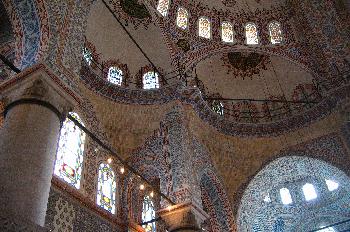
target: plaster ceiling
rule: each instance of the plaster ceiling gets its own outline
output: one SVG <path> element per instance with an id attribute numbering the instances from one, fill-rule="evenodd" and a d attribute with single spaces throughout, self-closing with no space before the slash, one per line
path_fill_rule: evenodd
<path id="1" fill-rule="evenodd" d="M 218 93 L 225 98 L 239 98 L 262 99 L 266 99 L 271 95 L 275 96 L 286 95 L 287 99 L 290 99 L 294 89 L 298 84 L 307 83 L 312 83 L 312 75 L 302 68 L 291 62 L 280 57 L 267 55 L 257 54 L 257 56 L 263 56 L 262 60 L 259 61 L 250 65 L 245 62 L 240 60 L 245 59 L 254 53 L 243 53 L 245 58 L 239 58 L 239 60 L 232 60 L 230 64 L 228 57 L 228 53 L 224 53 L 213 56 L 202 61 L 196 66 L 196 72 L 199 78 L 203 83 L 210 94 Z M 242 61 L 242 65 L 236 64 Z M 256 72 L 258 73 L 250 75 L 249 73 L 253 73 Z"/>
<path id="2" fill-rule="evenodd" d="M 118 23 L 117 21 L 102 2 L 103 1 L 96 1 L 92 7 L 89 16 L 85 35 L 88 41 L 92 43 L 95 47 L 100 56 L 100 61 L 105 61 L 111 59 L 118 60 L 122 63 L 127 64 L 131 75 L 135 75 L 140 69 L 140 68 L 150 64 L 147 60 Z M 155 65 L 166 72 L 170 72 L 173 68 L 171 64 L 170 54 L 163 40 L 161 31 L 158 27 L 151 23 L 146 26 L 139 25 L 136 29 L 132 23 L 127 23 L 126 28 L 140 46 L 150 58 Z M 125 23 L 122 15 L 118 15 L 118 12 L 115 12 L 120 20 Z"/>

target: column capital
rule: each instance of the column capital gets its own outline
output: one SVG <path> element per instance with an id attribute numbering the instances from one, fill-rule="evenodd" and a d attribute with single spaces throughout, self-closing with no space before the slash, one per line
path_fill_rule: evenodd
<path id="1" fill-rule="evenodd" d="M 28 103 L 30 99 L 34 102 L 42 102 L 52 106 L 62 115 L 63 115 L 72 110 L 77 103 L 79 103 L 80 99 L 68 86 L 49 69 L 46 65 L 41 63 L 33 66 L 27 69 L 0 85 L 0 90 L 1 94 L 0 97 L 5 103 L 5 108 L 12 103 L 17 102 L 22 102 L 26 101 Z"/>
<path id="2" fill-rule="evenodd" d="M 181 231 L 184 232 L 201 231 L 201 227 L 205 220 L 209 218 L 209 215 L 200 207 L 194 203 L 190 202 L 179 204 L 172 206 L 168 206 L 167 208 L 159 210 L 157 213 L 165 222 L 168 228 L 169 232 Z"/>

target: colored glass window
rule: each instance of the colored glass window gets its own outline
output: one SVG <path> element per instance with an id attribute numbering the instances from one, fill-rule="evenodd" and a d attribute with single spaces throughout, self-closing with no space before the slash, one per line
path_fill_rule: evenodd
<path id="1" fill-rule="evenodd" d="M 144 198 L 143 204 L 142 215 L 142 221 L 145 222 L 155 219 L 155 211 L 154 204 L 150 196 L 146 195 Z M 149 224 L 143 226 L 146 232 L 156 232 L 156 227 L 155 222 L 151 223 L 147 223 Z"/>
<path id="2" fill-rule="evenodd" d="M 259 42 L 257 28 L 255 24 L 253 23 L 249 23 L 245 26 L 246 42 L 247 44 L 252 45 L 257 45 Z"/>
<path id="3" fill-rule="evenodd" d="M 223 22 L 221 25 L 222 35 L 222 41 L 230 43 L 234 42 L 234 36 L 233 27 L 231 23 L 227 22 Z"/>
<path id="4" fill-rule="evenodd" d="M 184 30 L 187 29 L 188 25 L 188 12 L 185 8 L 181 7 L 180 6 L 177 13 L 177 17 L 176 22 L 178 27 Z"/>
<path id="5" fill-rule="evenodd" d="M 330 180 L 326 180 L 326 184 L 329 191 L 333 191 L 337 189 L 338 189 L 339 185 L 337 182 Z"/>
<path id="6" fill-rule="evenodd" d="M 280 188 L 280 193 L 281 199 L 283 204 L 286 205 L 291 204 L 293 202 L 292 199 L 291 195 L 288 189 L 286 188 L 282 188 L 281 190 Z"/>
<path id="7" fill-rule="evenodd" d="M 98 178 L 98 185 L 97 200 L 97 204 L 103 208 L 114 214 L 115 212 L 115 202 L 116 188 L 116 184 L 115 175 L 111 167 L 107 164 L 102 163 L 99 167 Z"/>
<path id="8" fill-rule="evenodd" d="M 224 107 L 222 103 L 218 101 L 216 101 L 214 100 L 212 104 L 212 108 L 214 112 L 222 116 L 224 113 Z"/>
<path id="9" fill-rule="evenodd" d="M 112 83 L 117 85 L 121 85 L 123 80 L 123 74 L 122 70 L 121 70 L 117 67 L 110 67 L 108 71 L 108 75 L 107 80 Z"/>
<path id="10" fill-rule="evenodd" d="M 283 37 L 282 38 L 282 33 L 281 24 L 278 22 L 271 22 L 268 27 L 269 30 L 270 40 L 272 44 L 278 44 L 282 43 Z"/>
<path id="11" fill-rule="evenodd" d="M 83 56 L 88 65 L 92 65 L 91 64 L 93 60 L 93 57 L 91 52 L 88 48 L 84 47 L 83 50 Z"/>
<path id="12" fill-rule="evenodd" d="M 313 185 L 308 183 L 307 183 L 303 186 L 302 190 L 303 189 L 304 196 L 306 201 L 309 201 L 317 198 L 317 194 L 315 189 Z"/>
<path id="13" fill-rule="evenodd" d="M 170 2 L 170 0 L 159 0 L 158 4 L 157 9 L 160 14 L 165 17 L 166 16 L 167 16 L 169 8 Z"/>
<path id="14" fill-rule="evenodd" d="M 199 36 L 204 38 L 209 39 L 211 38 L 211 23 L 209 19 L 205 17 L 201 17 L 198 22 Z"/>
<path id="15" fill-rule="evenodd" d="M 143 88 L 146 89 L 154 89 L 159 88 L 159 84 L 158 73 L 157 73 L 153 71 L 149 71 L 143 75 Z"/>
<path id="16" fill-rule="evenodd" d="M 86 136 L 84 132 L 74 124 L 74 122 L 67 118 L 64 122 L 60 132 L 60 137 L 56 157 L 56 161 L 55 165 L 54 174 L 58 176 L 64 180 L 68 183 L 79 189 L 80 185 L 81 174 L 82 168 L 84 149 L 85 139 Z M 77 120 L 82 124 L 80 117 L 76 113 L 70 112 L 69 114 Z"/>

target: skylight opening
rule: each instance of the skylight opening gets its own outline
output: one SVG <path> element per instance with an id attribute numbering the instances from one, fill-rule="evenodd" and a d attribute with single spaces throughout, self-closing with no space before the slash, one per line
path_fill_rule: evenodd
<path id="1" fill-rule="evenodd" d="M 281 200 L 284 205 L 287 205 L 293 203 L 293 202 L 290 192 L 287 188 L 284 188 L 280 189 L 280 194 Z"/>
<path id="2" fill-rule="evenodd" d="M 339 185 L 337 182 L 330 180 L 326 180 L 326 184 L 329 191 L 333 191 L 337 189 L 338 189 Z"/>
<path id="3" fill-rule="evenodd" d="M 302 190 L 303 189 L 304 196 L 306 201 L 308 201 L 313 200 L 317 198 L 317 194 L 315 189 L 314 186 L 314 185 L 307 183 L 303 186 Z"/>

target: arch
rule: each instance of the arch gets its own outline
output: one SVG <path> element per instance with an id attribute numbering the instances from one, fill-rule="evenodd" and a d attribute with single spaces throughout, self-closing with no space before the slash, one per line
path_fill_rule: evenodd
<path id="1" fill-rule="evenodd" d="M 211 24 L 210 19 L 204 16 L 201 16 L 198 20 L 198 36 L 207 39 L 211 39 Z"/>
<path id="2" fill-rule="evenodd" d="M 203 207 L 207 212 L 210 216 L 210 231 L 216 232 L 225 231 L 230 232 L 235 231 L 235 227 L 234 222 L 232 210 L 230 205 L 225 191 L 221 183 L 218 178 L 212 170 L 206 168 L 201 175 L 200 182 L 202 197 Z"/>
<path id="3" fill-rule="evenodd" d="M 341 221 L 345 215 L 349 214 L 350 208 L 342 203 L 350 200 L 350 179 L 346 174 L 335 167 L 325 162 L 313 158 L 297 156 L 287 156 L 276 159 L 263 168 L 260 172 L 255 175 L 248 185 L 243 194 L 237 215 L 238 231 L 281 231 L 274 229 L 283 225 L 284 231 L 307 231 L 318 228 L 326 223 L 329 224 Z M 318 194 L 317 199 L 313 199 L 308 202 L 303 193 L 303 186 L 309 186 L 313 185 Z M 284 188 L 288 189 L 294 202 L 288 202 L 288 207 L 284 206 L 279 196 L 279 191 Z M 329 191 L 326 186 L 326 179 L 336 180 L 342 186 L 335 192 Z M 271 197 L 271 201 L 263 201 L 267 193 Z"/>
<path id="4" fill-rule="evenodd" d="M 85 141 L 86 136 L 84 132 L 74 124 L 74 122 L 67 118 L 64 122 L 61 129 L 59 141 L 57 150 L 55 166 L 53 173 L 71 185 L 78 189 L 80 188 L 80 184 L 82 169 L 84 155 Z M 80 118 L 77 113 L 72 112 L 68 113 L 77 120 L 82 124 L 83 124 Z"/>
<path id="5" fill-rule="evenodd" d="M 16 37 L 15 47 L 16 45 L 16 54 L 15 65 L 21 69 L 31 66 L 47 51 L 49 40 L 49 25 L 47 22 L 47 11 L 44 1 L 27 0 L 5 0 L 3 2 L 10 18 Z"/>
<path id="6" fill-rule="evenodd" d="M 259 44 L 258 29 L 255 23 L 250 22 L 245 25 L 245 29 L 246 43 L 248 45 L 257 45 Z"/>
<path id="7" fill-rule="evenodd" d="M 221 33 L 222 41 L 228 43 L 234 43 L 234 34 L 233 27 L 232 23 L 224 21 L 221 25 Z"/>
<path id="8" fill-rule="evenodd" d="M 273 44 L 281 44 L 283 42 L 283 38 L 282 29 L 281 23 L 280 23 L 276 21 L 273 21 L 269 23 L 268 28 L 269 33 L 270 37 L 270 42 Z"/>
<path id="9" fill-rule="evenodd" d="M 97 196 L 96 200 L 98 205 L 104 209 L 112 213 L 113 214 L 115 213 L 116 203 L 116 179 L 115 174 L 110 165 L 105 163 L 101 163 L 99 166 L 98 175 Z"/>
<path id="10" fill-rule="evenodd" d="M 188 28 L 188 24 L 189 16 L 188 12 L 185 8 L 181 7 L 179 7 L 177 12 L 176 23 L 177 27 L 178 27 L 183 30 L 186 30 Z"/>

